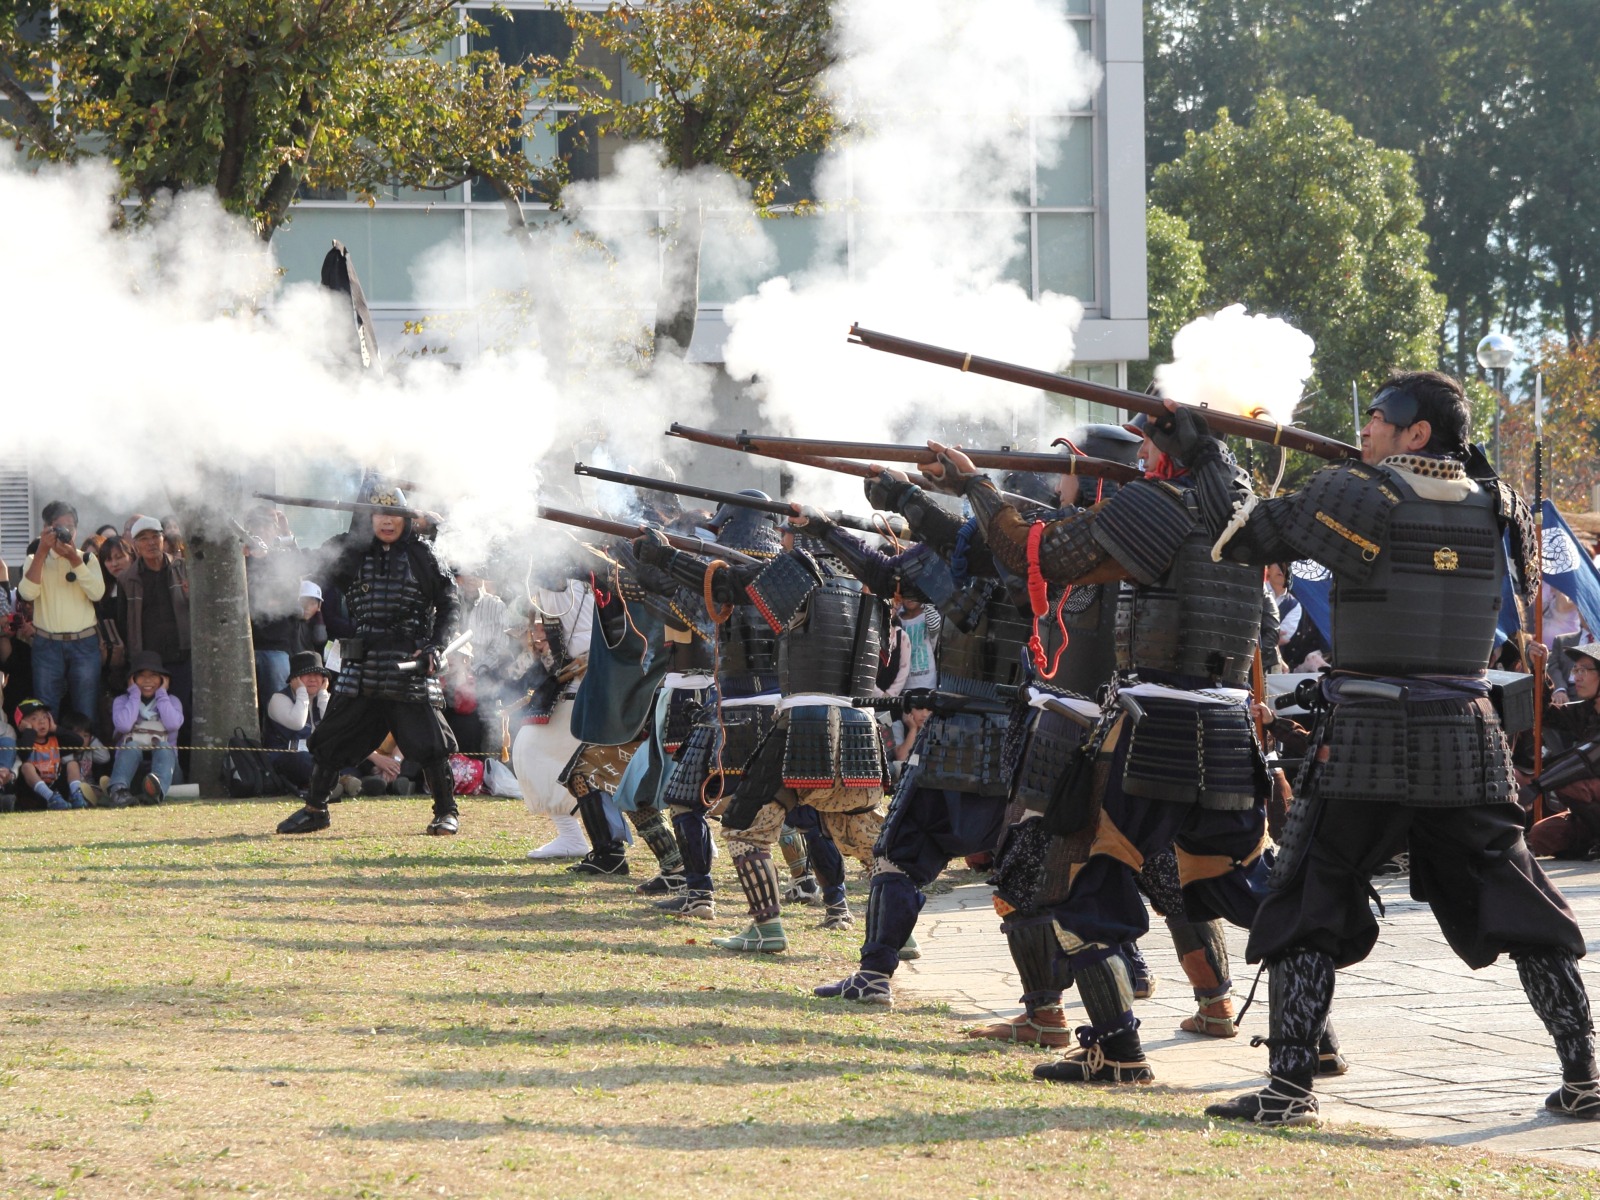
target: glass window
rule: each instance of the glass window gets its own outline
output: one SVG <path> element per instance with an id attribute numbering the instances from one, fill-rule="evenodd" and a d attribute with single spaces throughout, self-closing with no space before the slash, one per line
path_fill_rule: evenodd
<path id="1" fill-rule="evenodd" d="M 785 214 L 770 218 L 752 218 L 731 214 L 719 214 L 708 219 L 702 253 L 699 295 L 702 303 L 712 305 L 728 304 L 753 293 L 767 279 L 800 274 L 816 265 L 844 265 L 844 220 L 839 216 Z"/>
<path id="2" fill-rule="evenodd" d="M 370 281 L 363 279 L 370 299 L 386 302 L 416 301 L 429 304 L 455 304 L 465 302 L 465 239 L 463 214 L 458 210 L 423 211 L 379 208 L 370 212 L 369 238 L 372 267 Z"/>
<path id="3" fill-rule="evenodd" d="M 1017 284 L 1031 298 L 1034 294 L 1033 283 L 1032 222 L 1028 214 L 1020 214 L 1016 219 L 1018 223 L 1018 249 L 1002 268 L 1001 278 Z"/>
<path id="4" fill-rule="evenodd" d="M 1079 16 L 1089 16 L 1092 12 L 1092 0 L 1065 0 L 1064 5 L 1065 12 L 1070 15 Z"/>
<path id="5" fill-rule="evenodd" d="M 1039 290 L 1074 296 L 1090 307 L 1096 302 L 1094 259 L 1094 215 L 1089 213 L 1041 213 L 1037 215 Z"/>
<path id="6" fill-rule="evenodd" d="M 370 251 L 367 233 L 368 212 L 362 207 L 333 209 L 296 206 L 290 209 L 290 222 L 277 231 L 270 244 L 283 271 L 285 283 L 316 282 L 320 280 L 321 263 L 331 247 L 331 240 L 338 239 L 350 250 L 352 265 L 366 290 L 370 274 Z"/>
<path id="7" fill-rule="evenodd" d="M 546 56 L 563 59 L 571 50 L 572 33 L 561 12 L 532 10 L 496 11 L 485 8 L 470 8 L 467 14 L 485 28 L 485 33 L 472 35 L 469 39 L 469 51 L 494 50 L 503 62 L 514 63 L 521 62 L 528 58 Z"/>
<path id="8" fill-rule="evenodd" d="M 1092 118 L 1040 117 L 1035 120 L 1036 143 L 1044 153 L 1037 165 L 1038 203 L 1040 207 L 1090 207 L 1094 202 Z"/>

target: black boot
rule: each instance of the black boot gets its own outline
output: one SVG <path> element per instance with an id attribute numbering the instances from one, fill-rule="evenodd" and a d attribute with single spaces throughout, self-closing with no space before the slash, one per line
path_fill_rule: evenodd
<path id="1" fill-rule="evenodd" d="M 433 800 L 433 816 L 425 831 L 430 836 L 454 836 L 459 830 L 459 814 L 454 792 L 453 774 L 447 759 L 440 759 L 423 767 L 423 776 Z"/>
<path id="2" fill-rule="evenodd" d="M 1133 985 L 1126 961 L 1116 947 L 1090 947 L 1069 955 L 1080 997 L 1092 1024 L 1076 1030 L 1080 1048 L 1059 1061 L 1037 1065 L 1033 1073 L 1035 1079 L 1059 1083 L 1143 1083 L 1153 1081 L 1154 1073 L 1144 1055 L 1138 1033 L 1138 1023 L 1131 1011 Z"/>
<path id="3" fill-rule="evenodd" d="M 328 797 L 337 780 L 338 774 L 336 769 L 314 762 L 305 800 L 305 806 L 281 822 L 276 828 L 278 834 L 299 834 L 324 830 L 330 827 L 331 822 L 328 809 Z"/>
<path id="4" fill-rule="evenodd" d="M 1558 1115 L 1587 1120 L 1600 1119 L 1600 1076 L 1595 1059 L 1590 1004 L 1573 955 L 1562 948 L 1511 951 L 1526 995 L 1552 1038 L 1562 1066 L 1563 1084 L 1546 1099 L 1545 1108 Z"/>
<path id="5" fill-rule="evenodd" d="M 568 869 L 570 873 L 622 877 L 630 874 L 623 842 L 614 836 L 605 806 L 605 792 L 592 791 L 577 800 L 576 812 L 582 822 L 593 848 L 585 857 Z"/>
<path id="6" fill-rule="evenodd" d="M 1332 957 L 1320 951 L 1297 950 L 1269 963 L 1270 1024 L 1268 1038 L 1252 1038 L 1252 1045 L 1266 1044 L 1270 1051 L 1270 1080 L 1266 1088 L 1206 1107 L 1206 1115 L 1273 1126 L 1319 1125 L 1317 1100 L 1310 1089 L 1319 1067 L 1321 1047 L 1328 1032 L 1328 1019 L 1334 988 L 1335 972 Z"/>

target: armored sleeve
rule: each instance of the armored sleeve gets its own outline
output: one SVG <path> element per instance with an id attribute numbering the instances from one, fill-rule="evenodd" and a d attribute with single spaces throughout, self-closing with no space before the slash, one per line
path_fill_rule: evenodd
<path id="1" fill-rule="evenodd" d="M 853 534 L 836 526 L 829 526 L 822 539 L 837 555 L 847 568 L 871 590 L 881 595 L 893 595 L 900 570 L 898 560 L 870 546 Z"/>
<path id="2" fill-rule="evenodd" d="M 1096 533 L 1107 508 L 1114 499 L 1089 510 L 1073 510 L 1046 522 L 1039 546 L 1039 564 L 1042 575 L 1051 583 L 1072 584 L 1101 582 L 1128 577 L 1129 571 Z M 967 492 L 988 546 L 1000 568 L 1024 579 L 1028 571 L 1027 548 L 1032 522 L 1026 521 L 985 476 L 977 479 Z"/>
<path id="3" fill-rule="evenodd" d="M 419 540 L 412 542 L 410 549 L 413 564 L 428 591 L 433 594 L 434 618 L 430 639 L 435 645 L 444 646 L 451 640 L 460 620 L 460 592 L 453 576 L 432 543 Z"/>
<path id="4" fill-rule="evenodd" d="M 1262 564 L 1311 558 L 1339 574 L 1358 581 L 1366 577 L 1387 530 L 1389 510 L 1399 497 L 1383 483 L 1380 472 L 1357 463 L 1341 461 L 1317 471 L 1297 493 L 1257 502 L 1243 526 L 1230 535 L 1222 555 L 1233 561 Z M 1222 442 L 1208 437 L 1207 444 L 1215 448 L 1199 456 L 1193 469 L 1201 515 L 1212 538 L 1220 538 L 1253 492 L 1248 477 Z"/>
<path id="5" fill-rule="evenodd" d="M 850 571 L 871 590 L 881 596 L 891 596 L 897 591 L 932 604 L 944 603 L 954 593 L 954 583 L 949 570 L 930 546 L 920 542 L 900 554 L 888 555 L 868 545 L 857 536 L 836 526 L 829 528 L 823 539 L 836 553 Z"/>
<path id="6" fill-rule="evenodd" d="M 932 546 L 942 556 L 947 558 L 955 546 L 963 521 L 936 502 L 934 498 L 916 484 L 896 482 L 892 488 L 886 489 L 888 503 L 905 517 L 912 533 L 917 539 Z"/>
<path id="7" fill-rule="evenodd" d="M 743 603 L 747 600 L 745 589 L 765 568 L 765 564 L 734 564 L 726 570 L 716 570 L 711 576 L 711 597 L 719 605 Z M 704 595 L 710 559 L 682 551 L 674 551 L 663 570 L 672 580 L 698 595 Z"/>

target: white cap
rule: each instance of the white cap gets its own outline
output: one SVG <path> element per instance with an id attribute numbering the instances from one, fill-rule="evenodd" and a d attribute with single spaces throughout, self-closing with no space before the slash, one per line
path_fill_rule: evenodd
<path id="1" fill-rule="evenodd" d="M 300 598 L 312 598 L 320 601 L 324 598 L 320 586 L 311 580 L 307 579 L 301 581 L 299 594 Z"/>
<path id="2" fill-rule="evenodd" d="M 155 518 L 148 516 L 141 516 L 132 526 L 130 532 L 130 538 L 135 538 L 143 532 L 153 531 L 159 534 L 164 532 L 161 522 Z"/>

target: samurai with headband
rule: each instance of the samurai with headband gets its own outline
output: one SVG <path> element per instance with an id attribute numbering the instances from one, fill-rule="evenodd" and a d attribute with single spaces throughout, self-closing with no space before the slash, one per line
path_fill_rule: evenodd
<path id="1" fill-rule="evenodd" d="M 888 617 L 884 605 L 831 557 L 826 545 L 792 526 L 784 533 L 784 550 L 762 565 L 730 565 L 675 550 L 654 531 L 633 543 L 638 560 L 666 570 L 686 586 L 701 589 L 709 606 L 719 613 L 749 604 L 776 640 L 778 696 L 774 723 L 752 752 L 722 814 L 726 841 L 750 908 L 751 924 L 742 933 L 712 940 L 714 945 L 734 951 L 777 952 L 787 949 L 777 877 L 770 850 L 792 810 L 809 805 L 839 851 L 872 868 L 872 849 L 883 820 L 876 810 L 885 786 L 885 755 L 875 718 L 853 706 L 851 697 L 868 694 L 875 680 Z M 850 920 L 840 885 L 837 903 L 829 903 L 828 920 L 838 925 Z"/>
<path id="2" fill-rule="evenodd" d="M 1565 900 L 1528 851 L 1507 742 L 1484 672 L 1493 650 L 1508 568 L 1514 593 L 1533 603 L 1540 575 L 1529 508 L 1468 443 L 1469 409 L 1460 382 L 1435 371 L 1394 375 L 1368 406 L 1359 460 L 1325 466 L 1290 496 L 1262 500 L 1197 410 L 1180 408 L 1154 432 L 1157 442 L 1192 466 L 1196 502 L 1222 559 L 1245 564 L 1313 558 L 1332 572 L 1332 671 L 1322 681 L 1311 753 L 1248 947 L 1249 959 L 1269 964 L 1271 994 L 1270 1079 L 1266 1088 L 1208 1108 L 1207 1114 L 1271 1125 L 1316 1124 L 1312 1046 L 1332 1001 L 1336 969 L 1365 960 L 1378 938 L 1365 887 L 1376 867 L 1403 849 L 1410 852 L 1411 894 L 1429 903 L 1452 950 L 1474 970 L 1510 955 L 1532 1006 L 1555 1043 L 1563 1078 L 1545 1106 L 1559 1116 L 1600 1119 L 1600 1090 L 1590 1005 L 1577 965 L 1586 943 Z"/>
<path id="3" fill-rule="evenodd" d="M 443 715 L 443 694 L 439 679 L 444 649 L 458 620 L 459 596 L 455 580 L 429 541 L 419 537 L 412 516 L 380 511 L 356 516 L 350 532 L 334 540 L 338 552 L 327 577 L 343 594 L 356 635 L 341 639 L 341 663 L 327 711 L 306 745 L 314 761 L 304 807 L 277 825 L 279 834 L 307 833 L 329 828 L 328 800 L 340 769 L 369 755 L 392 733 L 405 757 L 419 764 L 433 800 L 433 816 L 425 831 L 433 836 L 457 834 L 459 815 L 448 758 L 459 746 Z M 368 503 L 404 509 L 407 501 L 399 489 L 375 481 L 363 498 Z"/>
<path id="4" fill-rule="evenodd" d="M 1030 818 L 1010 833 L 1047 829 L 1086 846 L 1086 861 L 1073 868 L 1064 891 L 1043 898 L 1091 1023 L 1075 1031 L 1080 1046 L 1061 1061 L 1036 1066 L 1034 1077 L 1053 1082 L 1145 1082 L 1154 1077 L 1139 1040 L 1133 972 L 1121 946 L 1137 941 L 1149 928 L 1138 876 L 1170 851 L 1175 852 L 1184 928 L 1199 943 L 1190 950 L 1177 940 L 1204 1016 L 1231 1018 L 1226 950 L 1217 917 L 1249 927 L 1264 883 L 1266 770 L 1249 715 L 1247 684 L 1257 644 L 1262 598 L 1260 569 L 1214 562 L 1183 466 L 1144 442 L 1146 478 L 1126 484 L 1101 503 L 1040 520 L 1024 516 L 962 452 L 931 443 L 939 458 L 923 470 L 940 488 L 967 498 L 995 563 L 1037 587 L 1120 583 L 1115 616 L 1116 671 L 1109 701 L 1088 746 L 1058 763 L 1052 779 L 1036 780 Z M 1007 863 L 1001 858 L 997 901 L 1007 898 Z M 1037 700 L 1048 716 L 1060 704 L 1044 694 Z M 1031 773 L 1021 770 L 1018 790 L 1028 787 Z"/>

